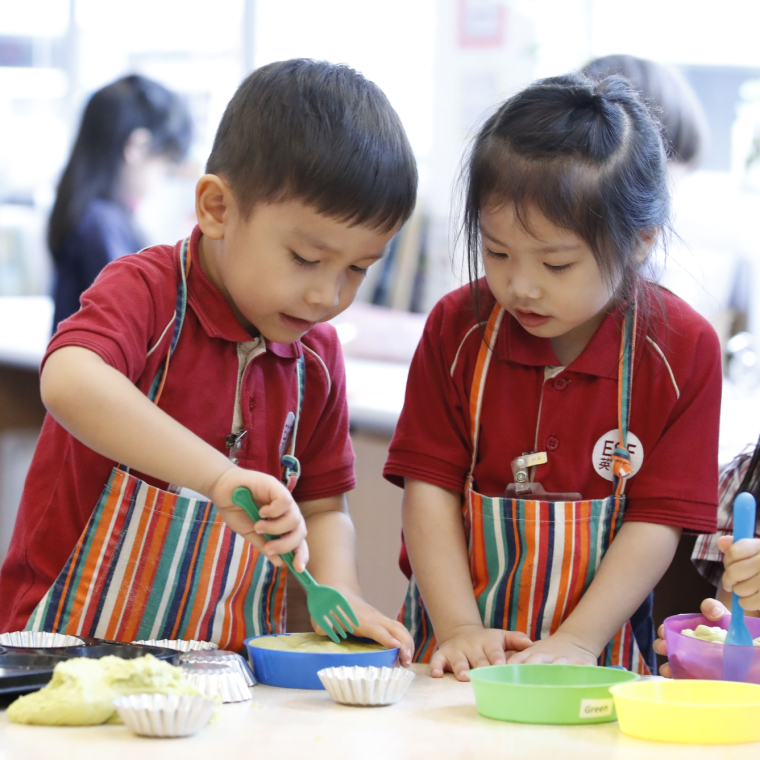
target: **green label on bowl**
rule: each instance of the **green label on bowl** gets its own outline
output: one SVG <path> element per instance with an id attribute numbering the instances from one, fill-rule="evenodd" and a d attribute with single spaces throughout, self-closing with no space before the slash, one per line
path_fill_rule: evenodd
<path id="1" fill-rule="evenodd" d="M 579 717 L 582 719 L 592 719 L 612 715 L 614 706 L 613 699 L 582 699 L 580 705 L 580 712 Z"/>

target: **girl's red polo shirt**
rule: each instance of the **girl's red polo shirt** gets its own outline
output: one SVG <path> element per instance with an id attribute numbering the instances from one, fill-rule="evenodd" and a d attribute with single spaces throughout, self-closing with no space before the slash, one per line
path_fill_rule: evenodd
<path id="1" fill-rule="evenodd" d="M 280 442 L 289 412 L 296 411 L 297 391 L 295 365 L 304 348 L 306 372 L 304 404 L 298 430 L 296 451 L 303 473 L 293 494 L 298 502 L 341 494 L 354 488 L 353 452 L 349 437 L 344 368 L 340 345 L 333 327 L 322 323 L 308 332 L 300 342 L 285 345 L 266 341 L 266 351 L 249 361 L 241 383 L 241 408 L 246 435 L 238 455 L 239 465 L 280 477 Z M 60 572 L 84 528 L 115 463 L 82 445 L 47 415 L 25 485 L 9 553 L 0 573 L 0 631 L 18 630 Z M 82 309 L 59 326 L 45 356 L 64 346 L 75 345 L 92 350 L 146 393 L 169 347 L 178 279 L 178 245 L 156 246 L 110 263 L 82 298 Z M 201 270 L 197 252 L 200 230 L 197 226 L 191 236 L 192 265 L 188 281 L 188 309 L 160 402 L 162 409 L 220 451 L 227 454 L 226 439 L 232 428 L 239 368 L 238 344 L 253 340 L 237 321 L 228 303 Z M 168 485 L 135 472 L 138 477 L 162 488 Z"/>
<path id="2" fill-rule="evenodd" d="M 621 314 L 617 311 L 607 316 L 580 357 L 552 378 L 544 369 L 559 364 L 548 340 L 531 336 L 507 313 L 497 338 L 484 392 L 478 460 L 474 470 L 475 490 L 490 496 L 502 495 L 512 480 L 511 461 L 524 452 L 547 451 L 548 462 L 536 468 L 535 479 L 549 492 L 579 492 L 584 499 L 608 497 L 612 490 L 611 480 L 605 479 L 607 456 L 617 443 L 606 434 L 617 429 L 617 370 L 620 341 Z M 708 322 L 675 295 L 649 282 L 645 287 L 648 316 L 647 332 L 637 337 L 629 431 L 638 438 L 643 463 L 626 485 L 627 503 L 625 519 L 679 526 L 692 533 L 713 532 L 716 526 L 718 471 L 718 434 L 722 375 L 721 352 L 717 336 Z M 385 478 L 400 486 L 407 476 L 462 493 L 471 457 L 469 397 L 481 335 L 466 287 L 445 296 L 432 311 L 410 369 L 404 406 L 384 470 Z M 484 280 L 481 291 L 494 303 Z"/>

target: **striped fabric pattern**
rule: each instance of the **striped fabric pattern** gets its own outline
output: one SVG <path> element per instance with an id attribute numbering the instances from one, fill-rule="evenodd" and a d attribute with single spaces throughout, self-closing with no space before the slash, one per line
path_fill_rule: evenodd
<path id="1" fill-rule="evenodd" d="M 285 571 L 276 569 L 264 556 L 226 526 L 211 502 L 181 497 L 151 486 L 116 467 L 87 526 L 63 570 L 32 615 L 26 628 L 116 640 L 157 639 L 195 639 L 216 642 L 221 648 L 241 651 L 245 637 L 284 631 Z"/>
<path id="2" fill-rule="evenodd" d="M 484 626 L 525 633 L 534 641 L 546 638 L 555 632 L 574 609 L 591 583 L 607 549 L 622 524 L 625 506 L 624 477 L 614 484 L 616 493 L 604 499 L 558 502 L 487 497 L 475 492 L 472 474 L 477 458 L 482 396 L 492 352 L 488 348 L 494 341 L 504 312 L 497 306 L 491 315 L 477 360 L 470 399 L 473 451 L 471 466 L 465 489 L 463 520 L 468 549 L 473 590 Z M 412 578 L 399 619 L 410 629 L 415 642 L 414 661 L 429 662 L 436 646 L 433 628 L 414 578 Z M 648 675 L 649 669 L 639 650 L 629 621 L 606 647 L 599 659 L 601 665 L 620 666 Z M 625 442 L 627 435 L 633 352 L 632 336 L 636 320 L 633 314 L 626 322 L 621 341 L 620 392 L 620 424 Z"/>

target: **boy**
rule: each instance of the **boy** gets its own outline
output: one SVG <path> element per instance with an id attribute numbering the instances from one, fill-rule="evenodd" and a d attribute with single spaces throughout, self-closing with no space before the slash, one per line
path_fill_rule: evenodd
<path id="1" fill-rule="evenodd" d="M 246 78 L 224 112 L 204 175 L 195 188 L 198 224 L 189 239 L 172 248 L 158 245 L 110 264 L 83 298 L 81 311 L 62 323 L 43 360 L 41 390 L 48 414 L 26 484 L 9 555 L 0 573 L 0 630 L 27 628 L 126 640 L 149 638 L 201 638 L 239 650 L 245 637 L 283 629 L 284 573 L 278 554 L 293 550 L 300 570 L 310 557 L 304 540 L 308 528 L 313 576 L 343 591 L 362 623 L 356 633 L 402 649 L 402 659 L 409 660 L 411 642 L 405 629 L 361 600 L 355 567 L 353 530 L 344 497 L 354 484 L 341 352 L 334 329 L 323 324 L 350 305 L 366 271 L 413 210 L 417 178 L 415 162 L 400 121 L 380 89 L 349 68 L 303 59 L 266 65 Z M 264 518 L 254 524 L 230 499 L 236 486 L 248 486 Z M 263 533 L 281 536 L 265 542 Z"/>

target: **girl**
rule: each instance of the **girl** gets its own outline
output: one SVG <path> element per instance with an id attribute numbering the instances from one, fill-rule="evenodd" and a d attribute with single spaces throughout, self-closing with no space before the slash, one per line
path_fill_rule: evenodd
<path id="1" fill-rule="evenodd" d="M 138 251 L 145 245 L 134 224 L 132 214 L 137 204 L 162 177 L 170 163 L 181 161 L 187 153 L 191 136 L 191 121 L 185 106 L 179 97 L 156 82 L 138 75 L 130 75 L 114 82 L 96 92 L 87 104 L 72 152 L 61 179 L 48 227 L 48 243 L 56 269 L 54 326 L 78 310 L 80 296 L 93 282 L 104 266 L 120 256 Z"/>
<path id="2" fill-rule="evenodd" d="M 682 531 L 713 532 L 716 520 L 718 426 L 721 382 L 721 352 L 714 330 L 684 302 L 638 275 L 658 235 L 669 225 L 666 159 L 658 127 L 627 81 L 614 76 L 595 83 L 575 74 L 537 82 L 500 106 L 477 135 L 468 164 L 464 227 L 472 285 L 445 296 L 432 311 L 410 371 L 405 406 L 390 449 L 384 475 L 405 488 L 402 563 L 412 580 L 401 617 L 415 638 L 417 661 L 430 661 L 434 677 L 449 669 L 465 681 L 468 668 L 511 661 L 619 664 L 646 674 L 654 665 L 651 591 L 671 561 Z M 486 278 L 478 279 L 481 259 Z"/>

